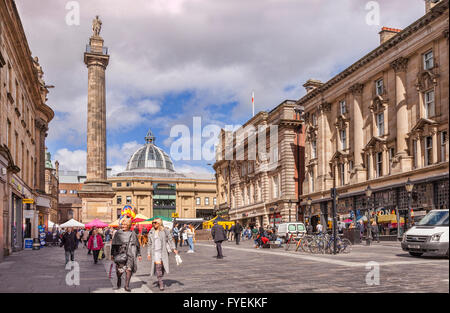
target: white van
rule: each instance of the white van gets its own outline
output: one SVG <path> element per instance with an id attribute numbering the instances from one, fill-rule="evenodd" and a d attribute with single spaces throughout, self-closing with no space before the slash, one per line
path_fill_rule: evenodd
<path id="1" fill-rule="evenodd" d="M 449 256 L 449 209 L 445 210 L 432 210 L 419 222 L 405 233 L 401 245 L 403 250 L 408 251 L 410 255 L 418 257 L 427 252 L 444 255 L 448 258 Z"/>
<path id="2" fill-rule="evenodd" d="M 291 234 L 299 235 L 300 236 L 305 234 L 306 232 L 306 228 L 304 224 L 300 222 L 290 222 L 288 223 L 283 223 L 278 225 L 277 233 L 278 237 L 283 239 L 283 243 L 284 242 L 289 238 Z"/>

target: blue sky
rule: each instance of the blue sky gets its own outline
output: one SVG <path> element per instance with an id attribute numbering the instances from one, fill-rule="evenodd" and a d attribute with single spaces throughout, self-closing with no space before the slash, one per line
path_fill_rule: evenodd
<path id="1" fill-rule="evenodd" d="M 43 69 L 45 82 L 57 86 L 50 91 L 48 103 L 56 113 L 55 119 L 51 123 L 46 143 L 54 161 L 58 159 L 63 169 L 85 171 L 87 84 L 87 70 L 83 60 L 83 53 L 92 31 L 92 19 L 99 14 L 103 24 L 101 33 L 111 57 L 106 74 L 107 100 L 107 136 L 108 164 L 115 172 L 123 170 L 129 157 L 144 141 L 145 135 L 150 127 L 157 138 L 156 143 L 168 153 L 174 138 L 169 138 L 171 127 L 177 124 L 187 125 L 192 131 L 192 118 L 200 115 L 203 125 L 242 124 L 251 117 L 251 92 L 255 91 L 256 111 L 272 109 L 286 99 L 297 99 L 305 94 L 302 84 L 311 78 L 326 81 L 379 45 L 379 32 L 382 26 L 404 28 L 424 14 L 424 0 L 375 1 L 379 8 L 379 25 L 368 25 L 367 20 L 368 11 L 366 6 L 374 1 L 348 0 L 333 1 L 313 0 L 133 0 L 133 7 L 120 0 L 75 0 L 78 5 L 79 23 L 69 25 L 66 17 L 75 11 L 65 6 L 73 1 L 51 0 L 16 0 L 33 56 L 38 56 Z M 177 161 L 174 166 L 181 171 L 212 172 L 209 160 L 195 161 Z"/>

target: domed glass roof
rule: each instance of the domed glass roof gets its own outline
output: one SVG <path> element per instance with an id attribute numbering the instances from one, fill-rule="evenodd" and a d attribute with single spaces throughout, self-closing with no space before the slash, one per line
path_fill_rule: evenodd
<path id="1" fill-rule="evenodd" d="M 135 152 L 128 161 L 126 171 L 153 172 L 175 172 L 174 168 L 173 163 L 169 156 L 161 149 L 154 144 L 155 140 L 153 133 L 149 130 L 145 138 L 146 144 Z"/>

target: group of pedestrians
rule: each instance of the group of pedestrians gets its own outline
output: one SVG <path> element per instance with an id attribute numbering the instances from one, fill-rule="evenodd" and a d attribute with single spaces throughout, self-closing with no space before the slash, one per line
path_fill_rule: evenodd
<path id="1" fill-rule="evenodd" d="M 172 236 L 174 241 L 175 247 L 176 248 L 178 248 L 178 243 L 180 247 L 180 249 L 183 245 L 189 246 L 189 251 L 188 249 L 187 253 L 194 253 L 195 233 L 195 228 L 192 224 L 186 225 L 188 224 L 181 225 L 177 223 L 173 226 L 172 231 Z"/>

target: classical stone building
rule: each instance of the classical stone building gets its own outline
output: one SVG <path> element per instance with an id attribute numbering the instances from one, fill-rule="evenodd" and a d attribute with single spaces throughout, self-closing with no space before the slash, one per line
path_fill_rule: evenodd
<path id="1" fill-rule="evenodd" d="M 234 132 L 222 130 L 216 150 L 216 160 L 214 167 L 216 172 L 218 203 L 216 214 L 224 215 L 234 221 L 239 221 L 244 225 L 256 226 L 265 225 L 276 225 L 282 222 L 291 221 L 302 219 L 303 212 L 298 212 L 299 196 L 302 192 L 303 172 L 304 137 L 300 115 L 294 101 L 287 100 L 269 112 L 260 112 Z"/>
<path id="2" fill-rule="evenodd" d="M 49 211 L 48 218 L 51 222 L 56 223 L 58 222 L 58 203 L 59 185 L 59 181 L 58 177 L 59 173 L 59 162 L 55 160 L 55 165 L 54 167 L 51 161 L 51 154 L 46 149 L 45 172 L 45 190 L 46 194 L 50 201 L 50 206 Z M 40 218 L 41 221 L 43 221 L 44 216 L 42 215 Z M 45 224 L 40 222 L 39 224 Z"/>
<path id="3" fill-rule="evenodd" d="M 117 219 L 124 205 L 129 204 L 133 206 L 137 212 L 149 217 L 158 216 L 172 217 L 172 213 L 177 213 L 179 218 L 201 218 L 208 219 L 213 217 L 213 209 L 216 204 L 216 183 L 213 174 L 186 173 L 176 172 L 171 159 L 163 150 L 156 145 L 154 135 L 149 131 L 146 136 L 144 145 L 131 155 L 125 171 L 114 176 L 108 178 L 115 193 L 110 217 L 104 219 L 113 220 Z"/>
<path id="4" fill-rule="evenodd" d="M 364 215 L 368 207 L 374 207 L 376 215 L 408 216 L 408 194 L 405 189 L 405 184 L 409 178 L 415 186 L 412 195 L 413 216 L 423 215 L 430 209 L 448 207 L 448 194 L 449 148 L 448 144 L 449 102 L 449 24 L 448 1 L 441 1 L 436 4 L 426 1 L 426 14 L 403 30 L 384 27 L 380 33 L 380 46 L 325 83 L 310 80 L 305 85 L 308 93 L 296 102 L 305 108 L 306 133 L 305 154 L 306 175 L 303 187 L 302 205 L 309 210 L 306 199 L 312 198 L 311 213 L 312 223 L 316 224 L 320 218 L 325 223 L 331 207 L 330 189 L 335 186 L 339 195 L 338 212 L 342 218 L 357 217 Z M 365 195 L 365 189 L 370 185 L 374 192 L 369 203 Z M 388 218 L 385 227 L 387 232 L 392 221 Z"/>
<path id="5" fill-rule="evenodd" d="M 37 58 L 33 59 L 15 3 L 11 0 L 0 1 L 0 260 L 13 251 L 23 249 L 23 237 L 37 237 L 37 230 L 39 213 L 43 217 L 40 222 L 47 224 L 50 205 L 49 197 L 45 194 L 45 137 L 47 136 L 48 124 L 54 116 L 52 109 L 46 104 L 48 88 L 43 79 L 43 72 Z"/>
<path id="6" fill-rule="evenodd" d="M 82 175 L 77 171 L 59 171 L 58 180 L 59 178 L 59 186 L 58 209 L 58 218 L 56 223 L 61 224 L 73 218 L 78 221 L 82 222 L 82 201 L 78 193 L 82 190 L 83 184 L 86 179 L 86 175 Z"/>

